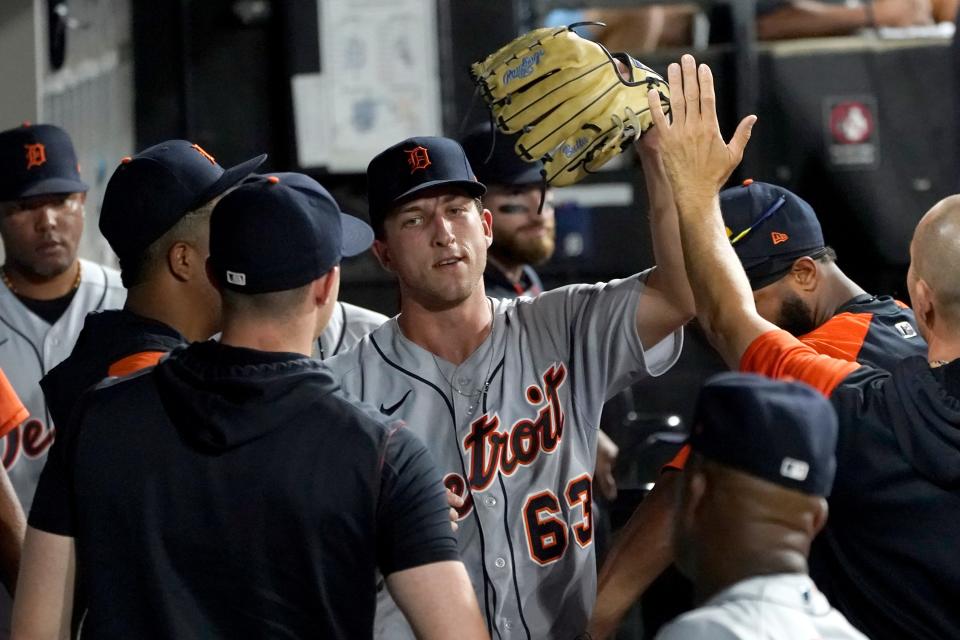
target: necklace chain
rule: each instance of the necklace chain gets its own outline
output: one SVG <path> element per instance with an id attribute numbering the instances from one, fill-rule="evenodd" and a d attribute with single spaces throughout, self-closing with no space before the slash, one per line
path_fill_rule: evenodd
<path id="1" fill-rule="evenodd" d="M 6 267 L 4 264 L 0 269 L 0 278 L 8 289 L 15 295 L 21 295 L 18 290 L 11 281 L 7 273 Z M 79 262 L 77 264 L 77 272 L 76 277 L 71 287 L 70 291 L 76 290 L 79 286 L 81 281 L 81 274 L 82 268 Z"/>
<path id="2" fill-rule="evenodd" d="M 489 345 L 490 352 L 487 358 L 487 369 L 483 379 L 483 383 L 480 387 L 475 387 L 472 392 L 464 392 L 460 386 L 455 384 L 444 372 L 436 355 L 431 352 L 436 367 L 442 378 L 448 383 L 451 390 L 463 397 L 470 399 L 471 402 L 467 409 L 467 415 L 472 415 L 483 397 L 487 394 L 490 384 L 489 378 L 495 352 L 493 346 Z M 493 332 L 494 315 L 493 310 L 493 301 L 488 299 L 490 303 L 491 319 L 491 336 Z"/>

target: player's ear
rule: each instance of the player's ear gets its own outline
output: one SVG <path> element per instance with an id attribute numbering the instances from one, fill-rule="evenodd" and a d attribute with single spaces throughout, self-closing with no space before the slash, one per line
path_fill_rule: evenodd
<path id="1" fill-rule="evenodd" d="M 791 272 L 791 276 L 793 280 L 802 290 L 807 291 L 815 290 L 818 284 L 818 266 L 815 260 L 807 256 L 795 260 Z"/>
<path id="2" fill-rule="evenodd" d="M 172 244 L 167 251 L 166 257 L 168 270 L 177 280 L 184 281 L 190 280 L 192 275 L 192 268 L 197 257 L 188 243 L 181 241 L 177 241 Z"/>
<path id="3" fill-rule="evenodd" d="M 828 504 L 826 500 L 822 498 L 818 498 L 816 508 L 814 512 L 813 528 L 812 532 L 814 536 L 821 531 L 827 522 L 828 514 Z"/>
<path id="4" fill-rule="evenodd" d="M 486 237 L 486 245 L 489 249 L 492 243 L 492 237 L 493 215 L 489 209 L 483 208 L 480 215 L 485 237 Z"/>
<path id="5" fill-rule="evenodd" d="M 917 278 L 911 292 L 911 301 L 914 313 L 920 323 L 929 330 L 933 329 L 936 319 L 935 298 L 932 290 L 928 283 L 921 278 Z"/>
<path id="6" fill-rule="evenodd" d="M 340 267 L 338 265 L 333 267 L 325 274 L 315 282 L 315 295 L 317 303 L 322 306 L 327 304 L 336 300 L 338 295 L 340 279 Z"/>
<path id="7" fill-rule="evenodd" d="M 372 252 L 376 257 L 383 268 L 391 273 L 393 272 L 391 255 L 387 243 L 377 237 L 374 241 L 371 247 Z"/>

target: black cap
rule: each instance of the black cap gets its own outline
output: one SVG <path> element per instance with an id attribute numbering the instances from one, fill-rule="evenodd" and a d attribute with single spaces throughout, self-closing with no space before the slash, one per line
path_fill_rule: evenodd
<path id="1" fill-rule="evenodd" d="M 825 247 L 821 226 L 811 205 L 790 191 L 779 186 L 747 179 L 742 185 L 724 190 L 720 194 L 720 205 L 727 233 L 755 291 L 785 276 L 795 260 L 804 256 L 822 255 Z"/>
<path id="2" fill-rule="evenodd" d="M 81 179 L 77 157 L 69 135 L 59 127 L 47 124 L 33 125 L 25 124 L 20 127 L 0 132 L 0 201 L 10 201 L 39 195 L 86 192 L 89 188 Z"/>
<path id="3" fill-rule="evenodd" d="M 516 154 L 515 145 L 519 136 L 515 134 L 505 134 L 494 130 L 488 123 L 473 130 L 464 137 L 461 143 L 466 154 L 470 165 L 476 173 L 477 179 L 485 185 L 518 186 L 541 184 L 544 179 L 542 172 L 543 164 L 538 160 L 534 162 L 526 162 Z"/>
<path id="4" fill-rule="evenodd" d="M 308 176 L 294 172 L 252 177 L 217 203 L 211 218 L 210 245 L 210 265 L 223 287 L 236 291 L 251 294 L 289 290 L 304 286 L 326 273 L 345 257 L 356 255 L 368 249 L 373 240 L 373 232 L 369 225 L 355 217 L 343 213 L 329 192 Z"/>
<path id="5" fill-rule="evenodd" d="M 376 226 L 380 226 L 391 209 L 399 203 L 421 191 L 438 186 L 461 187 L 472 197 L 481 197 L 486 191 L 485 186 L 478 181 L 460 144 L 449 138 L 424 136 L 409 138 L 386 149 L 371 160 L 367 170 L 367 188 L 370 220 Z"/>
<path id="6" fill-rule="evenodd" d="M 99 228 L 122 263 L 134 259 L 191 211 L 196 209 L 222 194 L 248 176 L 264 162 L 267 156 L 263 154 L 228 169 L 221 167 L 212 156 L 198 145 L 184 140 L 170 140 L 151 147 L 131 157 L 124 158 L 108 182 L 100 215 Z"/>
<path id="7" fill-rule="evenodd" d="M 838 434 L 838 423 L 835 411 L 827 399 L 813 388 L 801 383 L 776 381 L 753 374 L 725 373 L 710 378 L 701 390 L 689 442 L 693 450 L 716 462 L 790 489 L 817 496 L 829 496 L 836 470 L 835 452 Z"/>

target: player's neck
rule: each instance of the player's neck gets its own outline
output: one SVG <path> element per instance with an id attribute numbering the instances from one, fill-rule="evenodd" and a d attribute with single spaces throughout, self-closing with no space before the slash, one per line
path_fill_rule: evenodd
<path id="1" fill-rule="evenodd" d="M 841 307 L 857 297 L 866 294 L 865 290 L 843 273 L 836 265 L 832 263 L 826 267 L 829 271 L 824 283 L 826 288 L 823 308 L 818 310 L 817 326 L 819 326 L 834 316 Z"/>
<path id="2" fill-rule="evenodd" d="M 404 296 L 400 315 L 398 320 L 401 331 L 408 339 L 437 356 L 447 361 L 458 365 L 469 357 L 487 337 L 491 331 L 493 318 L 490 302 L 481 283 L 469 298 L 456 306 L 445 310 L 430 310 L 418 303 L 411 296 Z"/>
<path id="3" fill-rule="evenodd" d="M 4 282 L 9 289 L 17 295 L 34 300 L 52 300 L 63 297 L 79 286 L 81 271 L 79 260 L 75 260 L 73 264 L 58 275 L 50 277 L 43 277 L 32 274 L 12 263 L 4 264 L 2 268 Z"/>
<path id="4" fill-rule="evenodd" d="M 212 334 L 206 309 L 199 310 L 187 291 L 177 290 L 174 285 L 155 280 L 129 288 L 124 308 L 142 317 L 162 323 L 176 330 L 189 342 L 201 341 L 210 338 Z"/>
<path id="5" fill-rule="evenodd" d="M 939 330 L 929 331 L 926 336 L 928 343 L 928 361 L 937 366 L 951 362 L 960 357 L 960 338 L 950 332 L 944 332 Z"/>
<path id="6" fill-rule="evenodd" d="M 524 263 L 515 262 L 493 254 L 492 250 L 488 252 L 487 261 L 503 273 L 509 282 L 516 284 L 522 279 Z"/>
<path id="7" fill-rule="evenodd" d="M 268 352 L 298 353 L 307 356 L 312 355 L 314 341 L 316 334 L 317 319 L 315 315 L 302 315 L 296 318 L 280 320 L 266 320 L 260 317 L 225 314 L 221 342 L 226 345 Z"/>

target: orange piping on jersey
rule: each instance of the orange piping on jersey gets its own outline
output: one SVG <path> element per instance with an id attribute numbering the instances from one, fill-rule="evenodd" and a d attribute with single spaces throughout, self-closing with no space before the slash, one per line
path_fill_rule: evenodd
<path id="1" fill-rule="evenodd" d="M 0 437 L 4 436 L 13 429 L 26 420 L 29 416 L 29 412 L 22 403 L 12 386 L 9 382 L 2 370 L 0 370 Z"/>
<path id="2" fill-rule="evenodd" d="M 773 330 L 759 336 L 748 347 L 741 358 L 740 371 L 762 374 L 772 378 L 784 380 L 799 380 L 812 386 L 827 396 L 853 371 L 859 368 L 859 364 L 819 354 L 784 330 Z"/>
<path id="3" fill-rule="evenodd" d="M 661 467 L 661 472 L 668 470 L 673 470 L 682 471 L 687 463 L 691 450 L 690 444 L 685 444 L 673 458 L 667 463 Z"/>
<path id="4" fill-rule="evenodd" d="M 108 370 L 108 376 L 125 376 L 151 366 L 155 366 L 159 361 L 168 352 L 160 351 L 144 351 L 123 358 L 113 363 Z"/>
<path id="5" fill-rule="evenodd" d="M 856 362 L 867 336 L 873 317 L 872 313 L 862 313 L 844 312 L 831 318 L 821 326 L 806 334 L 799 337 L 800 341 L 818 353 L 832 357 L 852 362 Z"/>

